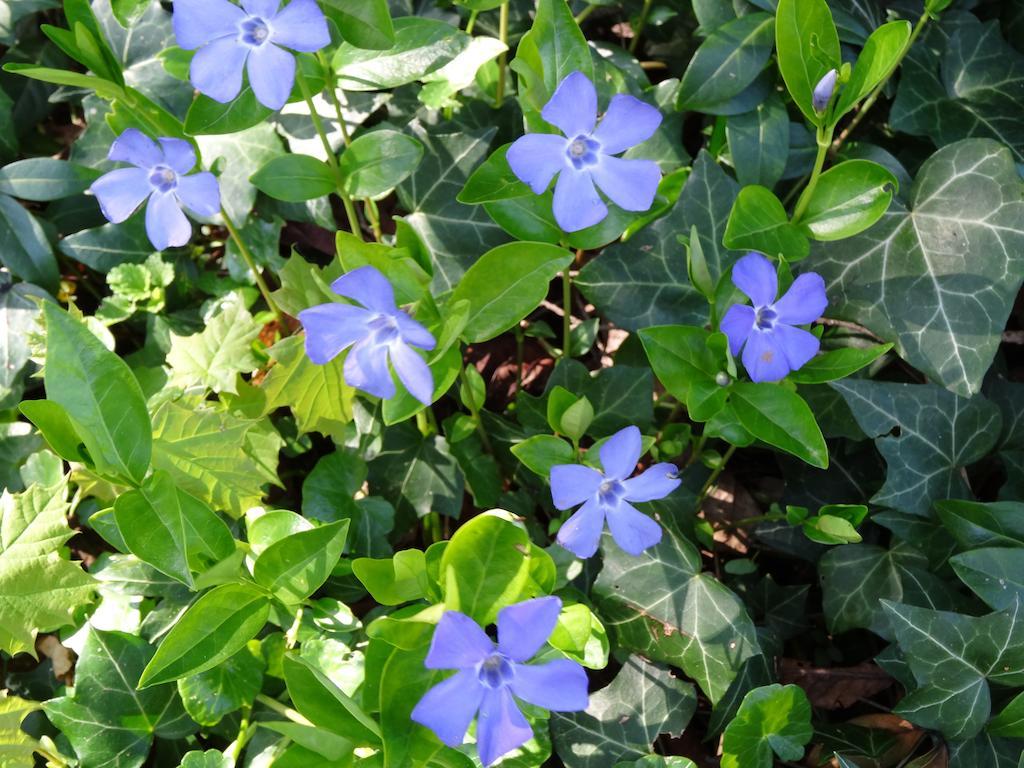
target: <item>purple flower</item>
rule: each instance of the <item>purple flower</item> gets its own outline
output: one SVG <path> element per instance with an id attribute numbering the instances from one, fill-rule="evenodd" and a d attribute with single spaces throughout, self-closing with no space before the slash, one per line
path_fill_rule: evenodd
<path id="1" fill-rule="evenodd" d="M 618 432 L 601 445 L 599 453 L 604 473 L 584 465 L 556 465 L 551 468 L 550 483 L 554 505 L 560 510 L 567 510 L 579 504 L 583 505 L 561 527 L 557 535 L 559 544 L 581 558 L 591 557 L 597 550 L 606 519 L 613 538 L 623 550 L 635 557 L 661 540 L 662 530 L 659 524 L 633 507 L 629 502 L 642 502 L 664 498 L 680 485 L 676 466 L 670 463 L 655 464 L 636 477 L 630 477 L 642 453 L 641 433 L 637 427 L 629 426 Z"/>
<path id="2" fill-rule="evenodd" d="M 494 643 L 470 617 L 455 611 L 445 611 L 436 628 L 425 663 L 427 669 L 455 669 L 457 673 L 429 690 L 417 704 L 411 715 L 413 721 L 430 728 L 446 746 L 459 747 L 472 720 L 479 713 L 476 738 L 480 759 L 486 767 L 531 739 L 534 733 L 516 703 L 515 697 L 539 707 L 555 711 L 581 711 L 588 707 L 587 676 L 579 664 L 565 658 L 534 665 L 524 663 L 537 654 L 555 627 L 562 605 L 558 597 L 542 597 L 505 607 L 498 613 L 497 626 L 498 643 Z"/>
<path id="3" fill-rule="evenodd" d="M 823 113 L 828 106 L 834 93 L 838 75 L 837 70 L 833 69 L 824 75 L 814 88 L 812 98 L 812 102 L 814 110 L 819 113 Z"/>
<path id="4" fill-rule="evenodd" d="M 178 45 L 187 50 L 198 49 L 192 61 L 190 71 L 192 84 L 200 92 L 221 103 L 231 102 L 241 91 L 243 67 L 247 70 L 250 85 L 258 101 L 270 109 L 279 110 L 287 103 L 294 84 L 296 68 L 295 58 L 283 48 L 312 53 L 331 43 L 326 20 L 315 0 L 293 0 L 279 12 L 280 0 L 242 0 L 241 8 L 226 0 L 174 0 L 173 26 Z"/>
<path id="5" fill-rule="evenodd" d="M 658 165 L 650 160 L 623 159 L 615 156 L 648 139 L 660 125 L 662 117 L 657 109 L 629 95 L 620 94 L 613 97 L 606 113 L 597 128 L 597 93 L 591 81 L 580 72 L 573 72 L 563 80 L 541 113 L 544 120 L 558 127 L 564 135 L 533 133 L 520 137 L 507 151 L 507 160 L 515 175 L 530 186 L 534 193 L 542 194 L 557 174 L 553 204 L 554 217 L 564 231 L 573 232 L 595 225 L 608 215 L 607 206 L 598 194 L 594 184 L 615 204 L 626 211 L 647 211 L 652 204 L 662 175 Z"/>
<path id="6" fill-rule="evenodd" d="M 306 352 L 315 364 L 324 365 L 351 346 L 344 365 L 344 380 L 351 386 L 385 399 L 392 398 L 397 390 L 387 364 L 389 360 L 402 383 L 416 399 L 427 405 L 431 404 L 434 386 L 432 374 L 424 359 L 410 347 L 431 350 L 436 346 L 435 339 L 425 328 L 396 306 L 392 286 L 381 272 L 372 266 L 362 266 L 333 281 L 331 287 L 337 294 L 359 302 L 362 307 L 338 303 L 323 304 L 301 311 L 299 318 L 306 330 Z"/>
<path id="7" fill-rule="evenodd" d="M 103 215 L 114 224 L 127 220 L 147 199 L 146 230 L 151 243 L 158 250 L 185 245 L 192 237 L 192 227 L 182 210 L 183 206 L 199 216 L 212 216 L 220 210 L 220 194 L 217 180 L 210 172 L 201 172 L 187 177 L 196 164 L 196 154 L 189 142 L 174 138 L 159 138 L 159 144 L 135 129 L 127 129 L 112 143 L 108 156 L 109 160 L 129 163 L 135 167 L 115 169 L 96 180 L 88 190 L 98 199 Z"/>
<path id="8" fill-rule="evenodd" d="M 742 362 L 753 382 L 772 382 L 781 380 L 790 372 L 800 368 L 817 354 L 820 344 L 819 339 L 807 331 L 793 326 L 810 323 L 820 317 L 828 303 L 823 278 L 814 272 L 798 276 L 784 296 L 776 301 L 778 287 L 775 267 L 763 256 L 752 252 L 740 259 L 733 268 L 732 279 L 735 285 L 752 300 L 753 306 L 735 305 L 729 308 L 720 324 L 721 331 L 728 337 L 732 354 L 737 356 L 742 348 Z"/>

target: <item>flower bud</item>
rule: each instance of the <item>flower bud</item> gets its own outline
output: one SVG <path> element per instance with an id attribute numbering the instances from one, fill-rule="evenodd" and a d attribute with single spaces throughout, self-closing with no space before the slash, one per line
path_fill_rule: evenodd
<path id="1" fill-rule="evenodd" d="M 715 383 L 720 387 L 724 387 L 728 386 L 731 382 L 731 377 L 725 371 L 721 371 L 716 374 L 715 379 Z"/>
<path id="2" fill-rule="evenodd" d="M 838 74 L 837 69 L 833 69 L 823 76 L 814 89 L 812 99 L 813 107 L 817 113 L 822 113 L 826 110 L 835 90 Z"/>

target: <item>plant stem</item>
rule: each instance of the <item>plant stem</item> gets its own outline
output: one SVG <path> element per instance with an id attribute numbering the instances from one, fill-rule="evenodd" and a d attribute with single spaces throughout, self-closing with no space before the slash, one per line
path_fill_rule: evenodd
<path id="1" fill-rule="evenodd" d="M 470 396 L 465 404 L 469 410 L 474 421 L 476 430 L 482 445 L 486 453 L 493 455 L 494 453 L 489 437 L 482 423 L 480 416 L 480 409 L 473 398 Z M 462 388 L 467 393 L 471 391 L 465 372 L 465 367 L 460 367 L 459 373 L 459 377 Z"/>
<path id="2" fill-rule="evenodd" d="M 479 14 L 478 10 L 475 9 L 471 11 L 466 27 L 465 31 L 467 35 L 471 35 L 474 28 Z"/>
<path id="3" fill-rule="evenodd" d="M 829 127 L 819 127 L 816 135 L 818 150 L 814 167 L 807 185 L 797 202 L 794 212 L 791 218 L 792 223 L 797 223 L 806 211 L 810 203 L 824 164 L 831 143 L 834 126 Z"/>
<path id="4" fill-rule="evenodd" d="M 271 293 L 251 252 L 243 240 L 235 224 L 227 212 L 222 209 L 221 214 L 226 228 L 246 264 L 254 276 L 258 288 L 269 308 L 277 318 L 281 335 L 285 336 L 290 335 L 285 315 L 272 297 Z"/>
<path id="5" fill-rule="evenodd" d="M 370 223 L 374 238 L 378 243 L 382 241 L 383 235 L 381 226 L 379 213 L 375 202 L 370 198 L 364 199 L 364 212 Z"/>
<path id="6" fill-rule="evenodd" d="M 524 332 L 520 324 L 515 327 L 516 353 L 516 391 L 517 397 L 522 388 L 524 357 Z"/>
<path id="7" fill-rule="evenodd" d="M 571 326 L 572 308 L 571 304 L 572 292 L 572 281 L 570 272 L 567 267 L 563 272 L 563 357 L 571 357 Z"/>
<path id="8" fill-rule="evenodd" d="M 635 53 L 639 45 L 639 42 L 648 18 L 654 0 L 645 0 L 636 27 L 633 31 L 633 37 L 628 48 L 630 53 Z"/>
<path id="9" fill-rule="evenodd" d="M 770 522 L 786 520 L 786 515 L 782 513 L 771 513 L 762 515 L 749 517 L 734 521 L 724 521 L 720 524 L 720 528 L 727 529 L 737 528 L 755 525 L 765 522 Z"/>
<path id="10" fill-rule="evenodd" d="M 322 52 L 318 52 L 317 56 L 322 68 L 326 75 L 328 84 L 326 89 L 329 100 L 334 108 L 344 146 L 348 146 L 351 142 L 351 138 L 349 134 L 346 122 L 344 118 L 337 92 L 340 89 L 335 78 L 334 70 L 329 65 L 326 58 Z"/>
<path id="11" fill-rule="evenodd" d="M 249 719 L 251 712 L 250 707 L 244 707 L 238 732 L 234 742 L 227 748 L 226 753 L 230 760 L 232 767 L 236 764 L 241 755 L 242 750 L 249 739 L 251 735 L 249 727 Z"/>
<path id="12" fill-rule="evenodd" d="M 497 64 L 498 68 L 498 79 L 496 85 L 495 107 L 499 108 L 503 105 L 507 59 L 507 51 L 500 53 Z M 499 13 L 499 40 L 507 46 L 508 40 L 509 12 L 509 3 L 506 2 L 501 5 Z"/>
<path id="13" fill-rule="evenodd" d="M 866 115 L 882 93 L 889 80 L 910 50 L 930 17 L 926 10 L 919 19 L 915 25 L 910 36 L 898 57 L 890 69 L 867 98 L 849 124 L 840 134 L 831 147 L 830 152 L 832 156 L 836 155 L 844 142 L 863 120 Z"/>
<path id="14" fill-rule="evenodd" d="M 304 725 L 313 725 L 302 714 L 268 695 L 260 693 L 256 697 L 256 701 L 266 706 L 277 713 L 296 723 Z"/>
<path id="15" fill-rule="evenodd" d="M 324 128 L 322 120 L 316 109 L 308 84 L 300 68 L 296 69 L 296 79 L 310 112 L 311 119 L 327 156 L 327 162 L 330 167 L 335 178 L 336 192 L 344 205 L 349 222 L 351 232 L 364 241 L 364 239 L 358 217 L 351 199 L 344 189 L 344 181 L 338 161 Z"/>
<path id="16" fill-rule="evenodd" d="M 702 487 L 697 500 L 697 509 L 699 510 L 704 500 L 716 481 L 723 471 L 736 450 L 736 446 L 730 445 L 717 466 L 712 472 Z"/>
<path id="17" fill-rule="evenodd" d="M 597 6 L 593 5 L 589 5 L 580 12 L 580 13 L 575 16 L 575 21 L 577 25 L 580 25 L 593 13 Z"/>

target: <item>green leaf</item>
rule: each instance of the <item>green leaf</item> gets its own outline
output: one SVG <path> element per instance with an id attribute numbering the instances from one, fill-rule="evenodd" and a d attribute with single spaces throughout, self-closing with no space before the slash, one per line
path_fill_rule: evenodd
<path id="1" fill-rule="evenodd" d="M 898 353 L 927 377 L 964 396 L 977 392 L 994 356 L 1020 283 L 1024 260 L 1024 202 L 1013 158 L 1005 148 L 988 140 L 969 140 L 942 148 L 924 163 L 910 191 L 910 211 L 895 201 L 876 226 L 856 236 L 816 249 L 806 266 L 824 277 L 830 302 L 830 316 L 855 319 L 883 339 L 895 342 Z M 964 275 L 970 275 L 970 290 L 964 291 Z"/>
<path id="2" fill-rule="evenodd" d="M 986 729 L 989 734 L 996 736 L 1014 738 L 1024 738 L 1024 692 L 1016 696 L 1003 708 L 1001 712 L 990 720 Z"/>
<path id="3" fill-rule="evenodd" d="M 55 68 L 39 67 L 32 64 L 16 63 L 7 63 L 2 66 L 4 71 L 48 83 L 95 91 L 98 96 L 107 100 L 112 100 L 123 94 L 120 86 L 108 80 L 94 76 Z"/>
<path id="4" fill-rule="evenodd" d="M 31 158 L 9 164 L 0 169 L 0 193 L 24 200 L 39 202 L 47 202 L 74 196 L 83 193 L 100 174 L 94 169 L 51 158 Z"/>
<path id="5" fill-rule="evenodd" d="M 140 483 L 149 468 L 152 449 L 152 432 L 149 416 L 139 384 L 123 360 L 109 350 L 79 321 L 48 301 L 44 306 L 47 327 L 45 379 L 47 397 L 65 410 L 98 472 Z"/>
<path id="6" fill-rule="evenodd" d="M 848 160 L 831 168 L 820 176 L 804 213 L 799 220 L 799 227 L 808 236 L 820 241 L 830 241 L 848 238 L 873 226 L 886 212 L 898 187 L 898 181 L 890 171 L 877 163 L 867 160 Z"/>
<path id="7" fill-rule="evenodd" d="M 385 195 L 415 171 L 423 156 L 423 146 L 414 138 L 394 130 L 380 129 L 356 138 L 345 150 L 341 157 L 340 166 L 344 181 L 345 192 L 354 197 L 377 199 Z"/>
<path id="8" fill-rule="evenodd" d="M 294 654 L 288 654 L 284 656 L 283 668 L 289 694 L 296 709 L 311 722 L 317 726 L 342 736 L 359 745 L 380 745 L 380 728 L 357 704 L 337 687 L 318 669 L 307 660 Z"/>
<path id="9" fill-rule="evenodd" d="M 0 360 L 5 361 L 0 368 L 0 407 L 7 407 L 20 398 L 23 391 L 26 368 L 31 356 L 29 345 L 29 333 L 38 331 L 42 312 L 36 300 L 43 297 L 41 290 L 29 284 L 21 283 L 12 285 L 11 276 L 6 273 L 0 276 Z"/>
<path id="10" fill-rule="evenodd" d="M 233 764 L 231 758 L 219 751 L 212 749 L 204 751 L 194 750 L 185 753 L 178 768 L 232 768 Z"/>
<path id="11" fill-rule="evenodd" d="M 743 427 L 758 439 L 800 458 L 812 466 L 824 469 L 828 467 L 828 449 L 812 412 L 804 399 L 787 388 L 774 384 L 740 382 L 731 388 L 730 402 Z"/>
<path id="12" fill-rule="evenodd" d="M 425 84 L 418 96 L 422 103 L 434 109 L 456 106 L 460 103 L 455 97 L 459 92 L 474 85 L 489 63 L 508 50 L 508 46 L 496 38 L 484 36 L 476 36 L 471 39 L 467 47 L 447 64 L 422 78 Z"/>
<path id="13" fill-rule="evenodd" d="M 991 703 L 989 683 L 1019 687 L 1024 685 L 1024 628 L 1020 626 L 1019 604 L 1007 611 L 978 617 L 929 610 L 882 601 L 904 657 L 919 685 L 898 704 L 894 712 L 923 727 L 941 731 L 946 738 L 954 740 L 970 739 L 979 733 L 990 715 Z"/>
<path id="14" fill-rule="evenodd" d="M 867 39 L 851 72 L 849 80 L 843 85 L 836 102 L 831 119 L 836 122 L 866 96 L 895 69 L 911 34 L 911 24 L 907 21 L 893 21 L 876 28 Z"/>
<path id="15" fill-rule="evenodd" d="M 74 695 L 49 700 L 44 706 L 47 716 L 68 738 L 82 764 L 110 768 L 137 768 L 143 764 L 150 750 L 154 735 L 172 739 L 188 736 L 195 731 L 195 725 L 186 714 L 173 685 L 159 685 L 140 691 L 135 688 L 141 672 L 153 655 L 153 648 L 144 639 L 117 632 L 104 632 L 91 627 L 86 635 L 84 647 L 76 665 Z"/>
<path id="16" fill-rule="evenodd" d="M 32 768 L 35 764 L 34 754 L 40 743 L 21 728 L 22 722 L 27 716 L 41 707 L 40 703 L 19 698 L 0 691 L 0 758 L 6 768 Z"/>
<path id="17" fill-rule="evenodd" d="M 38 632 L 55 630 L 72 622 L 72 611 L 81 604 L 87 602 L 94 589 L 93 579 L 76 563 L 70 562 L 61 555 L 61 547 L 73 534 L 66 521 L 69 506 L 65 499 L 68 490 L 63 482 L 54 488 L 35 485 L 15 496 L 5 489 L 0 498 L 0 530 L 4 531 L 0 543 L 0 611 L 5 617 L 0 633 L 0 649 L 12 655 L 24 652 L 34 654 L 34 638 Z"/>
<path id="18" fill-rule="evenodd" d="M 569 464 L 574 463 L 575 455 L 571 445 L 562 439 L 551 435 L 535 435 L 512 446 L 511 451 L 527 468 L 542 477 L 548 478 L 552 466 L 560 464 Z"/>
<path id="19" fill-rule="evenodd" d="M 487 252 L 468 270 L 453 292 L 452 301 L 466 300 L 470 303 L 469 317 L 463 335 L 467 342 L 473 343 L 489 340 L 514 326 L 536 308 L 548 293 L 550 281 L 572 261 L 573 255 L 561 247 L 540 243 L 526 243 L 518 242 L 497 247 Z M 495 274 L 501 274 L 501 280 L 495 280 Z"/>
<path id="20" fill-rule="evenodd" d="M 185 132 L 191 136 L 231 134 L 242 131 L 262 123 L 272 115 L 274 111 L 260 103 L 256 98 L 249 83 L 245 82 L 238 96 L 228 103 L 222 103 L 200 93 L 189 108 L 184 125 Z"/>
<path id="21" fill-rule="evenodd" d="M 385 497 L 393 503 L 398 514 L 411 514 L 421 518 L 432 512 L 458 519 L 462 508 L 464 488 L 464 476 L 451 454 L 446 440 L 440 434 L 425 438 L 409 421 L 385 429 L 383 450 L 369 466 L 370 491 Z"/>
<path id="22" fill-rule="evenodd" d="M 118 527 L 129 550 L 142 560 L 191 587 L 193 583 L 192 572 L 200 573 L 230 555 L 235 550 L 233 538 L 226 524 L 200 500 L 175 487 L 173 479 L 165 472 L 157 470 L 139 488 L 120 495 L 115 501 L 114 512 Z"/>
<path id="23" fill-rule="evenodd" d="M 172 368 L 168 383 L 185 389 L 199 385 L 217 392 L 236 393 L 238 374 L 251 372 L 261 367 L 252 350 L 252 344 L 263 326 L 255 321 L 241 301 L 234 301 L 225 304 L 219 313 L 207 320 L 202 332 L 189 336 L 180 336 L 171 332 L 167 364 Z"/>
<path id="24" fill-rule="evenodd" d="M 395 32 L 387 0 L 324 0 L 325 11 L 329 17 L 335 20 L 345 41 L 358 48 L 377 50 L 387 50 L 395 44 Z"/>
<path id="25" fill-rule="evenodd" d="M 245 706 L 251 706 L 263 683 L 264 660 L 249 647 L 242 649 L 218 665 L 204 672 L 177 680 L 178 690 L 187 713 L 200 725 L 209 727 L 217 724 L 227 715 Z"/>
<path id="26" fill-rule="evenodd" d="M 282 155 L 283 147 L 275 126 L 267 121 L 245 130 L 227 135 L 199 136 L 196 140 L 207 168 L 211 167 L 219 160 L 220 174 L 218 178 L 222 204 L 229 216 L 236 222 L 245 222 L 256 200 L 257 188 L 250 182 L 250 177 L 274 158 Z"/>
<path id="27" fill-rule="evenodd" d="M 726 134 L 738 181 L 743 185 L 759 185 L 771 189 L 783 177 L 789 156 L 790 126 L 785 106 L 778 95 L 773 94 L 756 106 L 754 110 L 729 117 L 726 123 Z"/>
<path id="28" fill-rule="evenodd" d="M 106 224 L 100 227 L 84 230 L 70 235 L 59 241 L 58 248 L 63 254 L 101 273 L 107 273 L 116 266 L 128 263 L 142 264 L 155 250 L 149 241 L 145 231 L 144 216 L 135 215 L 123 224 Z"/>
<path id="29" fill-rule="evenodd" d="M 818 355 L 799 369 L 790 373 L 787 379 L 799 384 L 821 384 L 845 378 L 869 365 L 893 348 L 891 343 L 863 348 L 846 347 L 829 351 Z"/>
<path id="30" fill-rule="evenodd" d="M 274 158 L 260 168 L 250 179 L 251 183 L 270 197 L 288 202 L 302 202 L 319 198 L 331 194 L 336 188 L 336 179 L 330 167 L 323 161 L 307 155 L 288 154 Z"/>
<path id="31" fill-rule="evenodd" d="M 960 470 L 984 457 L 996 443 L 1001 421 L 998 407 L 980 397 L 969 399 L 961 398 L 935 385 L 915 385 L 848 379 L 829 384 L 844 397 L 861 430 L 872 437 L 887 466 L 886 483 L 870 500 L 876 504 L 923 516 L 928 514 L 932 502 L 938 499 L 970 498 L 970 490 Z"/>
<path id="32" fill-rule="evenodd" d="M 729 395 L 729 390 L 717 384 L 716 377 L 725 368 L 725 361 L 710 348 L 709 343 L 712 334 L 701 328 L 682 326 L 662 326 L 640 330 L 639 336 L 656 375 L 668 392 L 686 405 L 689 416 L 697 421 L 706 421 L 723 407 Z"/>
<path id="33" fill-rule="evenodd" d="M 0 262 L 14 274 L 24 280 L 38 285 L 53 293 L 57 292 L 59 277 L 58 266 L 49 241 L 43 229 L 35 217 L 14 199 L 0 193 Z"/>
<path id="34" fill-rule="evenodd" d="M 346 91 L 384 90 L 411 83 L 440 68 L 456 57 L 469 43 L 469 36 L 451 25 L 436 19 L 409 16 L 396 19 L 393 23 L 394 33 L 394 44 L 386 50 L 367 50 L 346 42 L 339 46 L 333 57 L 333 65 L 339 79 L 339 85 Z"/>
<path id="35" fill-rule="evenodd" d="M 426 597 L 428 588 L 425 560 L 423 552 L 416 549 L 408 549 L 396 552 L 393 558 L 383 559 L 360 558 L 353 561 L 352 566 L 353 572 L 374 599 L 383 605 L 396 605 Z"/>
<path id="36" fill-rule="evenodd" d="M 500 609 L 508 605 L 534 595 L 527 594 L 531 555 L 529 537 L 524 527 L 512 521 L 510 514 L 500 511 L 493 511 L 477 516 L 460 527 L 446 546 L 441 559 L 441 579 L 446 607 L 466 614 L 484 626 L 494 622 Z"/>
<path id="37" fill-rule="evenodd" d="M 659 543 L 636 558 L 626 554 L 605 534 L 602 546 L 604 565 L 592 589 L 599 616 L 622 648 L 640 653 L 649 658 L 680 666 L 701 688 L 713 703 L 722 698 L 745 659 L 760 652 L 754 625 L 738 597 L 710 575 L 701 573 L 701 556 L 692 544 L 667 533 Z"/>
<path id="38" fill-rule="evenodd" d="M 973 549 L 985 547 L 1024 547 L 1024 504 L 1013 502 L 998 502 L 986 504 L 968 501 L 949 500 L 936 501 L 935 507 L 944 529 L 965 549 Z"/>
<path id="39" fill-rule="evenodd" d="M 692 685 L 673 677 L 667 669 L 631 654 L 610 684 L 590 696 L 589 706 L 585 711 L 572 713 L 552 712 L 551 719 L 555 746 L 566 768 L 606 768 L 624 760 L 637 760 L 650 752 L 652 745 L 662 733 L 677 737 L 688 724 L 696 709 L 696 698 Z M 634 765 L 646 766 L 641 761 Z"/>
<path id="40" fill-rule="evenodd" d="M 250 584 L 235 583 L 218 586 L 206 593 L 190 606 L 166 635 L 142 673 L 138 687 L 142 689 L 200 673 L 213 668 L 236 653 L 263 628 L 269 615 L 270 601 L 264 591 Z"/>
<path id="41" fill-rule="evenodd" d="M 508 143 L 498 148 L 481 164 L 473 172 L 457 196 L 458 202 L 469 205 L 473 205 L 528 196 L 533 194 L 529 187 L 515 176 L 506 160 L 507 150 L 512 144 Z"/>
<path id="42" fill-rule="evenodd" d="M 769 13 L 753 12 L 733 20 L 714 30 L 695 52 L 681 80 L 676 105 L 678 110 L 695 111 L 730 100 L 750 85 L 767 64 L 773 50 L 775 20 Z"/>
<path id="43" fill-rule="evenodd" d="M 815 733 L 811 723 L 811 705 L 804 691 L 795 685 L 782 686 L 775 684 L 751 690 L 744 698 L 736 717 L 724 730 L 722 745 L 722 768 L 770 768 L 775 763 L 773 754 L 786 761 L 799 761 L 803 756 L 805 747 Z"/>
<path id="44" fill-rule="evenodd" d="M 841 68 L 841 59 L 839 39 L 828 4 L 823 0 L 779 0 L 776 12 L 776 46 L 779 68 L 788 89 L 798 107 L 810 122 L 820 126 L 822 119 L 813 108 L 813 90 L 822 77 L 831 70 Z"/>
<path id="45" fill-rule="evenodd" d="M 256 558 L 253 568 L 253 574 L 256 581 L 285 603 L 293 604 L 302 602 L 324 583 L 339 560 L 348 534 L 349 520 L 340 521 L 292 534 L 272 544 Z"/>
<path id="46" fill-rule="evenodd" d="M 958 554 L 950 558 L 950 562 L 960 579 L 990 606 L 993 610 L 1005 610 L 1024 601 L 1024 549 L 994 548 L 981 548 Z"/>
<path id="47" fill-rule="evenodd" d="M 741 189 L 734 203 L 725 231 L 723 242 L 729 248 L 740 250 L 755 250 L 770 256 L 785 258 L 788 262 L 805 258 L 809 253 L 809 242 L 797 226 L 791 223 L 781 202 L 769 189 L 759 186 L 746 186 Z"/>

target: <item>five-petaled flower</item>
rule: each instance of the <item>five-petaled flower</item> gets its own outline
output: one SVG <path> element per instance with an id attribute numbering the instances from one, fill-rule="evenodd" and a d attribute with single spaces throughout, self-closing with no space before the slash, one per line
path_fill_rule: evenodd
<path id="1" fill-rule="evenodd" d="M 241 92 L 243 67 L 247 70 L 249 83 L 257 100 L 270 109 L 279 110 L 287 103 L 295 82 L 296 60 L 285 48 L 312 53 L 331 43 L 327 21 L 315 0 L 293 0 L 280 11 L 280 0 L 243 0 L 240 7 L 226 0 L 174 0 L 173 26 L 178 46 L 187 50 L 198 49 L 192 60 L 190 71 L 191 81 L 196 89 L 218 102 L 228 103 Z"/>
<path id="2" fill-rule="evenodd" d="M 359 302 L 363 307 L 339 303 L 327 303 L 301 311 L 298 316 L 306 331 L 306 352 L 315 364 L 326 364 L 347 348 L 352 347 L 345 361 L 343 372 L 346 384 L 385 399 L 392 398 L 397 390 L 387 365 L 389 361 L 403 384 L 415 398 L 427 405 L 432 402 L 434 385 L 431 372 L 424 359 L 411 348 L 433 350 L 437 342 L 429 331 L 397 307 L 392 286 L 384 275 L 373 266 L 363 266 L 344 275 L 333 282 L 331 288 L 339 295 Z"/>
<path id="3" fill-rule="evenodd" d="M 414 721 L 429 728 L 449 747 L 460 747 L 471 722 L 478 712 L 476 739 L 480 760 L 486 766 L 533 738 L 532 730 L 516 703 L 515 698 L 552 711 L 581 711 L 588 707 L 587 676 L 579 664 L 565 658 L 534 665 L 525 663 L 537 654 L 554 629 L 561 609 L 561 599 L 552 596 L 533 599 L 505 607 L 498 613 L 497 624 L 498 643 L 494 643 L 470 617 L 455 611 L 445 611 L 436 628 L 425 663 L 427 669 L 455 669 L 456 674 L 430 689 L 417 704 L 411 716 Z"/>
<path id="4" fill-rule="evenodd" d="M 557 535 L 557 542 L 580 558 L 590 558 L 597 550 L 606 518 L 611 533 L 617 544 L 629 554 L 637 556 L 661 540 L 662 530 L 658 523 L 632 506 L 629 502 L 643 502 L 664 498 L 680 485 L 676 466 L 670 463 L 655 464 L 636 477 L 630 477 L 642 453 L 642 438 L 638 427 L 630 426 L 619 431 L 600 446 L 599 455 L 604 472 L 579 464 L 553 466 L 549 474 L 553 501 L 556 508 L 564 510 L 583 504 L 561 527 Z"/>
<path id="5" fill-rule="evenodd" d="M 781 380 L 789 373 L 800 368 L 817 354 L 821 343 L 816 336 L 795 326 L 811 323 L 820 317 L 828 303 L 823 278 L 815 273 L 805 273 L 797 277 L 787 292 L 777 301 L 778 284 L 775 268 L 762 254 L 752 252 L 740 259 L 733 268 L 732 279 L 735 285 L 751 299 L 753 306 L 735 305 L 729 308 L 721 322 L 720 329 L 728 338 L 732 354 L 737 356 L 742 348 L 742 362 L 753 382 L 772 382 Z"/>
<path id="6" fill-rule="evenodd" d="M 560 129 L 564 135 L 533 133 L 522 136 L 509 148 L 506 158 L 513 172 L 537 194 L 544 193 L 557 174 L 552 210 L 557 222 L 565 232 L 578 231 L 597 224 L 608 215 L 608 209 L 595 188 L 595 184 L 615 204 L 626 211 L 647 211 L 651 206 L 661 178 L 659 166 L 651 160 L 625 159 L 615 156 L 651 137 L 663 119 L 656 108 L 626 94 L 615 95 L 611 100 L 606 114 L 596 127 L 598 107 L 595 87 L 583 73 L 573 72 L 563 80 L 541 113 L 544 120 Z"/>
<path id="7" fill-rule="evenodd" d="M 157 250 L 186 245 L 192 235 L 192 227 L 182 210 L 182 206 L 202 217 L 212 216 L 220 210 L 220 194 L 217 179 L 209 171 L 186 176 L 196 165 L 196 153 L 187 141 L 174 138 L 159 138 L 159 144 L 135 129 L 127 129 L 113 142 L 108 155 L 109 160 L 129 163 L 135 167 L 115 169 L 96 180 L 88 190 L 98 199 L 103 215 L 115 224 L 126 220 L 148 199 L 146 214 L 146 231 L 151 242 Z"/>

